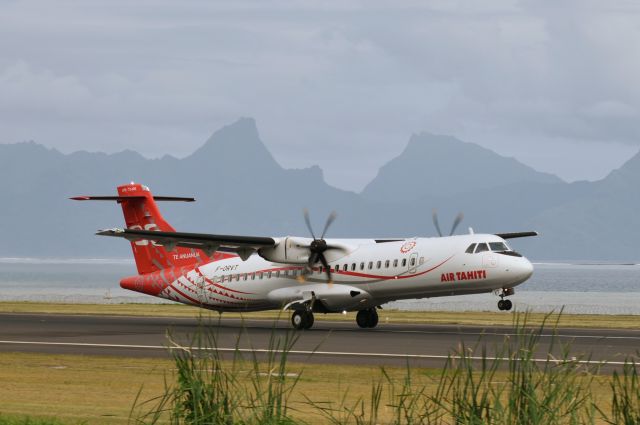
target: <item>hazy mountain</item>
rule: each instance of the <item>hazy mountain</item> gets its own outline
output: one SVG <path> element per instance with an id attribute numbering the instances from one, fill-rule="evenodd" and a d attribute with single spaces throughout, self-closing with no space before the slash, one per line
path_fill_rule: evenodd
<path id="1" fill-rule="evenodd" d="M 166 203 L 161 205 L 165 218 L 179 230 L 216 233 L 268 235 L 308 235 L 302 216 L 302 208 L 309 207 L 316 232 L 320 231 L 329 212 L 335 208 L 339 215 L 328 236 L 340 237 L 386 237 L 435 235 L 430 215 L 433 208 L 439 208 L 441 226 L 446 234 L 456 212 L 465 211 L 465 221 L 457 233 L 466 232 L 469 225 L 479 232 L 538 230 L 543 236 L 512 243 L 533 259 L 636 260 L 639 255 L 634 237 L 638 233 L 640 201 L 635 193 L 640 179 L 640 154 L 601 181 L 568 184 L 551 175 L 537 172 L 513 159 L 503 157 L 479 146 L 448 137 L 425 134 L 413 136 L 404 152 L 384 167 L 361 195 L 326 185 L 320 168 L 283 169 L 261 141 L 253 119 L 244 118 L 215 132 L 200 149 L 182 160 L 169 156 L 149 160 L 131 150 L 115 154 L 77 152 L 69 155 L 32 143 L 0 145 L 0 256 L 127 257 L 130 249 L 124 241 L 92 236 L 98 228 L 121 226 L 123 222 L 120 207 L 112 202 L 72 202 L 67 197 L 85 194 L 115 194 L 116 186 L 130 181 L 143 182 L 159 195 L 196 196 L 196 204 Z"/>
<path id="2" fill-rule="evenodd" d="M 179 159 L 168 156 L 158 159 L 147 159 L 134 152 L 127 151 L 111 155 L 83 152 L 65 155 L 33 143 L 0 145 L 0 193 L 4 200 L 0 206 L 0 214 L 4 218 L 0 223 L 0 256 L 91 256 L 128 255 L 128 245 L 90 236 L 99 228 L 121 226 L 123 221 L 119 205 L 109 202 L 74 202 L 67 199 L 71 196 L 85 194 L 115 194 L 116 186 L 130 181 L 143 182 L 157 194 L 195 196 L 199 200 L 194 204 L 166 203 L 161 206 L 166 218 L 179 230 L 242 234 L 308 234 L 301 216 L 303 207 L 307 207 L 312 211 L 318 230 L 333 206 L 357 204 L 358 195 L 328 186 L 323 179 L 322 171 L 317 167 L 295 170 L 284 170 L 274 159 L 260 140 L 253 119 L 241 119 L 235 123 L 215 132 L 202 148 L 187 158 Z M 345 225 L 336 224 L 336 230 Z"/>
<path id="3" fill-rule="evenodd" d="M 476 144 L 463 142 L 453 137 L 423 133 L 412 136 L 404 151 L 381 168 L 378 174 L 365 188 L 361 194 L 368 199 L 394 201 L 406 201 L 428 197 L 457 194 L 527 182 L 536 183 L 562 183 L 559 178 L 550 174 L 538 172 L 514 159 L 501 156 Z"/>

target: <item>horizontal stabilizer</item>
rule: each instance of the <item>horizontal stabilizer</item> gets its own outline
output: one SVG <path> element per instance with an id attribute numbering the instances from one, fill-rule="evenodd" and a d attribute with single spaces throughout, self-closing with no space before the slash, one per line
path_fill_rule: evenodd
<path id="1" fill-rule="evenodd" d="M 538 232 L 534 231 L 528 231 L 524 232 L 520 232 L 502 233 L 496 233 L 495 235 L 502 238 L 503 239 L 509 239 L 526 237 L 539 236 Z"/>
<path id="2" fill-rule="evenodd" d="M 72 200 L 83 201 L 93 200 L 94 201 L 114 201 L 121 202 L 126 200 L 139 199 L 146 199 L 146 196 L 77 196 L 69 198 Z M 184 197 L 155 196 L 152 197 L 156 201 L 173 201 L 190 202 L 194 202 L 196 198 Z"/>

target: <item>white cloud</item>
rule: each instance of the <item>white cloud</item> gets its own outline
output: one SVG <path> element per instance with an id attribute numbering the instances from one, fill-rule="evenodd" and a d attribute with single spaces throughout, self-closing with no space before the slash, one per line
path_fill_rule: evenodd
<path id="1" fill-rule="evenodd" d="M 411 133 L 424 130 L 455 135 L 517 157 L 570 179 L 599 177 L 624 159 L 640 143 L 640 76 L 640 8 L 633 2 L 566 1 L 562 2 L 516 1 L 331 1 L 313 2 L 283 1 L 221 1 L 63 2 L 29 1 L 0 2 L 0 131 L 2 143 L 32 139 L 66 151 L 84 149 L 114 151 L 129 147 L 151 156 L 186 155 L 200 145 L 213 130 L 242 116 L 255 116 L 266 143 L 284 166 L 297 167 L 320 163 L 330 183 L 349 188 L 361 188 L 383 163 L 402 150 Z M 555 151 L 569 151 L 582 144 L 584 160 L 559 166 Z M 610 159 L 593 164 L 608 149 Z"/>

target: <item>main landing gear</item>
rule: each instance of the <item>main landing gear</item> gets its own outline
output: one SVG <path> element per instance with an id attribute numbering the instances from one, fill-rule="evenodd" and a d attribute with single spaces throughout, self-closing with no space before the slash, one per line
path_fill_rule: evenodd
<path id="1" fill-rule="evenodd" d="M 306 330 L 311 328 L 314 323 L 314 316 L 312 310 L 306 310 L 301 309 L 293 311 L 291 318 L 291 325 L 297 330 Z M 374 328 L 377 326 L 379 319 L 376 308 L 367 309 L 358 311 L 356 318 L 356 322 L 360 328 Z"/>
<path id="2" fill-rule="evenodd" d="M 369 308 L 371 309 L 362 310 L 358 311 L 356 318 L 356 322 L 360 328 L 373 328 L 377 326 L 379 319 L 378 314 L 375 308 Z"/>
<path id="3" fill-rule="evenodd" d="M 292 315 L 291 322 L 294 328 L 298 330 L 309 329 L 313 326 L 314 320 L 314 316 L 312 310 L 295 310 Z"/>
<path id="4" fill-rule="evenodd" d="M 499 300 L 497 305 L 499 310 L 504 311 L 508 311 L 512 309 L 513 305 L 511 301 L 507 299 L 504 299 L 505 296 L 513 295 L 515 292 L 513 288 L 505 288 L 507 289 L 502 289 L 499 294 L 499 295 L 501 299 Z"/>

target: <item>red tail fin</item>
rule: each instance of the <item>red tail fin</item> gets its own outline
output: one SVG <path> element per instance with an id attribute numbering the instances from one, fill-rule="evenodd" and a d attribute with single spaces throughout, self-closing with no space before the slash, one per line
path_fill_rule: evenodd
<path id="1" fill-rule="evenodd" d="M 175 232 L 174 228 L 165 221 L 156 204 L 155 200 L 180 201 L 193 201 L 193 198 L 160 197 L 154 197 L 147 186 L 132 183 L 117 187 L 118 196 L 89 196 L 72 198 L 78 200 L 114 200 L 121 204 L 127 228 L 146 230 Z M 139 240 L 131 242 L 138 273 L 143 274 L 155 272 L 166 268 L 195 265 L 209 260 L 205 253 L 199 250 L 177 247 L 170 251 L 163 246 L 155 242 L 147 240 Z"/>

